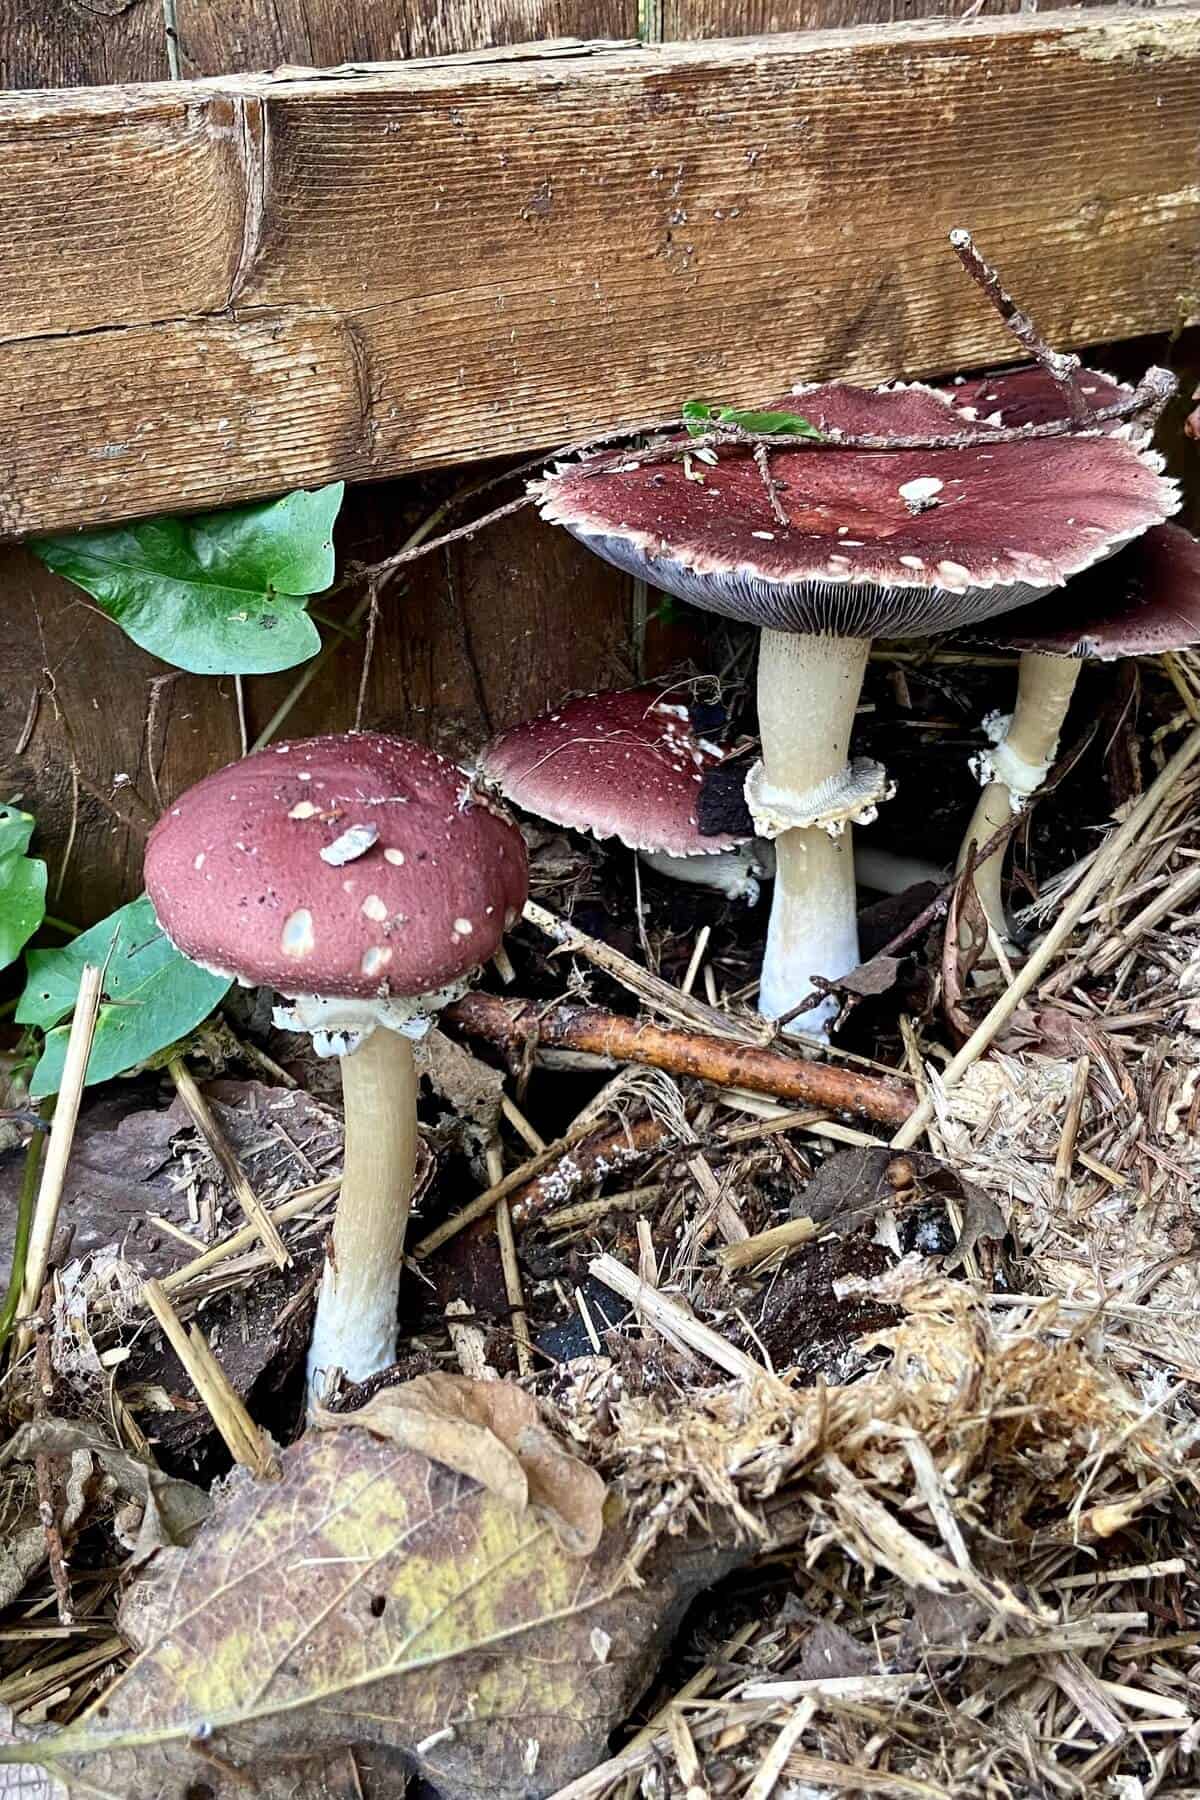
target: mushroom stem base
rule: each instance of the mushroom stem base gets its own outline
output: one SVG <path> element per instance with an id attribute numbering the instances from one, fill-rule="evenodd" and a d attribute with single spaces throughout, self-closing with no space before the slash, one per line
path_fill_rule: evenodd
<path id="1" fill-rule="evenodd" d="M 335 1370 L 340 1368 L 350 1381 L 359 1382 L 395 1361 L 398 1294 L 416 1151 L 416 1080 L 411 1039 L 389 1029 L 377 1029 L 341 1061 L 346 1128 L 343 1181 L 322 1278 L 308 1364 L 309 1399 L 319 1400 Z"/>
<path id="2" fill-rule="evenodd" d="M 869 640 L 811 636 L 765 630 L 761 639 L 758 690 L 764 780 L 774 792 L 802 797 L 842 774 L 847 764 L 851 732 L 870 645 Z M 759 1011 L 768 1018 L 780 1018 L 813 996 L 812 975 L 834 980 L 852 970 L 859 961 L 852 837 L 849 825 L 839 819 L 837 836 L 818 824 L 786 830 L 775 839 L 776 880 L 759 993 Z M 795 1018 L 793 1029 L 800 1034 L 823 1036 L 837 1011 L 836 1001 L 823 1000 Z"/>

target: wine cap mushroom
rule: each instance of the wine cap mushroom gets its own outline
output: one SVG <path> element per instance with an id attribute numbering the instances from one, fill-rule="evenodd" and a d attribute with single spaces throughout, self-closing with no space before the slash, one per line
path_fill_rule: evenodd
<path id="1" fill-rule="evenodd" d="M 281 1027 L 311 1032 L 318 1052 L 342 1057 L 346 1165 L 318 1299 L 308 1366 L 310 1401 L 323 1396 L 335 1369 L 360 1382 L 394 1361 L 400 1274 L 416 1151 L 417 1085 L 410 1040 L 494 952 L 528 896 L 524 843 L 515 824 L 452 763 L 418 745 L 377 732 L 312 738 L 263 749 L 197 783 L 172 806 L 151 832 L 144 861 L 147 890 L 166 936 L 194 960 L 292 997 L 274 1016 Z"/>
<path id="2" fill-rule="evenodd" d="M 1105 564 L 1075 579 L 1060 598 L 1007 614 L 966 634 L 971 640 L 1064 658 L 1110 661 L 1129 656 L 1157 655 L 1193 647 L 1200 642 L 1200 540 L 1179 525 L 1167 524 L 1152 529 Z"/>
<path id="3" fill-rule="evenodd" d="M 835 1008 L 814 998 L 811 976 L 837 978 L 858 962 L 854 877 L 846 826 L 868 820 L 891 790 L 879 765 L 848 762 L 850 732 L 871 637 L 955 630 L 1041 597 L 1178 509 L 1178 493 L 1154 456 L 1106 432 L 1005 440 L 994 427 L 965 420 L 947 394 L 920 385 L 863 389 L 836 382 L 796 389 L 787 403 L 831 443 L 771 450 L 764 470 L 747 446 L 721 447 L 706 463 L 688 455 L 684 438 L 670 460 L 645 460 L 618 450 L 560 468 L 535 487 L 544 518 L 561 525 L 607 560 L 682 599 L 762 628 L 758 704 L 764 763 L 747 778 L 747 798 L 759 833 L 777 838 L 777 878 L 758 1003 L 765 1015 L 825 1027 Z M 836 448 L 837 437 L 925 438 L 921 449 Z M 967 446 L 938 444 L 968 432 L 984 440 Z"/>
<path id="4" fill-rule="evenodd" d="M 1016 699 L 1013 714 L 990 713 L 982 723 L 990 745 L 971 760 L 984 788 L 964 836 L 959 867 L 1037 794 L 1053 764 L 1082 660 L 1160 654 L 1200 644 L 1200 541 L 1175 524 L 1153 528 L 1105 564 L 1075 579 L 1061 596 L 1003 616 L 966 634 L 968 640 L 1020 650 Z M 1009 941 L 1002 888 L 1004 850 L 1001 846 L 974 865 L 974 885 L 988 922 L 1002 945 Z"/>
<path id="5" fill-rule="evenodd" d="M 422 1020 L 494 954 L 526 898 L 525 855 L 519 832 L 499 806 L 475 790 L 467 774 L 429 749 L 388 734 L 368 732 L 301 740 L 265 748 L 195 784 L 157 823 L 147 844 L 145 874 L 150 899 L 167 936 L 192 959 L 252 985 L 267 985 L 297 1002 L 280 1022 L 313 1031 L 318 1050 L 345 1049 L 348 1035 L 368 1033 L 376 1023 L 421 1031 Z"/>
<path id="6" fill-rule="evenodd" d="M 688 705 L 656 688 L 645 686 L 581 696 L 501 734 L 480 753 L 479 775 L 519 808 L 553 823 L 605 839 L 616 838 L 661 872 L 717 888 L 733 897 L 755 898 L 754 851 L 745 847 L 752 833 L 703 832 L 698 808 L 704 778 L 727 760 L 725 751 L 693 730 Z"/>
<path id="7" fill-rule="evenodd" d="M 1020 605 L 1062 583 L 1179 508 L 1177 488 L 1161 471 L 1161 461 L 1110 435 L 1065 435 L 962 447 L 874 452 L 814 447 L 772 450 L 770 468 L 788 525 L 774 518 L 755 458 L 737 446 L 722 450 L 715 466 L 668 461 L 635 463 L 627 453 L 610 452 L 562 467 L 535 486 L 542 513 L 619 567 L 709 611 L 767 629 L 843 637 L 924 635 L 961 627 Z M 950 436 L 993 428 L 963 419 L 947 393 L 916 385 L 866 390 L 835 382 L 797 389 L 787 402 L 826 435 Z"/>

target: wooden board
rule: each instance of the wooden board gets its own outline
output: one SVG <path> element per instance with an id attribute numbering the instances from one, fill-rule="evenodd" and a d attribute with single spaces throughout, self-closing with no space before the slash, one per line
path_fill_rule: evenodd
<path id="1" fill-rule="evenodd" d="M 13 96 L 0 103 L 0 149 L 9 193 L 0 215 L 0 529 L 10 534 L 235 499 L 343 476 L 361 479 L 534 446 L 669 412 L 695 391 L 750 398 L 801 376 L 935 370 L 1011 353 L 1002 333 L 942 243 L 949 226 L 968 222 L 1051 335 L 1066 343 L 1170 326 L 1193 283 L 1200 222 L 1200 6 L 1146 12 L 1109 10 L 646 48 L 541 51 L 297 79 L 249 77 L 112 92 Z"/>
<path id="2" fill-rule="evenodd" d="M 206 771 L 240 753 L 234 684 L 176 675 L 135 646 L 25 550 L 0 547 L 0 608 L 6 648 L 0 659 L 0 800 L 19 795 L 38 817 L 37 849 L 49 859 L 54 911 L 87 924 L 140 890 L 143 834 L 159 809 L 150 763 L 164 804 Z M 629 582 L 565 538 L 524 515 L 485 538 L 414 567 L 406 588 L 392 590 L 382 610 L 363 719 L 466 755 L 489 734 L 585 685 L 628 680 Z M 627 38 L 637 23 L 634 0 L 271 0 L 176 0 L 183 66 L 190 75 L 287 63 L 382 59 L 401 53 L 481 47 L 566 31 Z M 111 0 L 85 11 L 69 0 L 0 0 L 0 86 L 45 87 L 77 82 L 152 79 L 167 70 L 162 0 Z M 419 518 L 463 477 L 450 473 L 376 485 L 349 493 L 338 535 L 341 555 L 378 558 L 395 549 Z M 349 725 L 355 716 L 362 648 L 346 644 L 324 669 L 287 722 L 291 735 Z M 250 737 L 264 726 L 299 672 L 244 683 Z"/>

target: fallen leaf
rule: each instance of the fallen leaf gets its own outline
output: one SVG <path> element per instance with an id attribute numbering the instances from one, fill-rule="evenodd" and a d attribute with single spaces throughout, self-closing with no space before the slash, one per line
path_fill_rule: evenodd
<path id="1" fill-rule="evenodd" d="M 830 983 L 831 988 L 861 998 L 878 996 L 890 990 L 896 983 L 901 966 L 901 958 L 880 954 L 859 965 L 846 975 Z"/>
<path id="2" fill-rule="evenodd" d="M 980 1186 L 960 1176 L 940 1159 L 927 1152 L 907 1151 L 900 1156 L 882 1147 L 848 1149 L 826 1158 L 803 1189 L 793 1197 L 790 1210 L 793 1217 L 806 1216 L 841 1230 L 879 1214 L 895 1212 L 902 1240 L 898 1253 L 911 1249 L 944 1257 L 943 1271 L 952 1271 L 981 1240 L 998 1240 L 1006 1234 L 1006 1222 L 998 1205 Z M 962 1222 L 956 1232 L 949 1223 L 948 1201 L 956 1208 Z"/>
<path id="3" fill-rule="evenodd" d="M 126 1545 L 136 1566 L 162 1547 L 188 1544 L 211 1510 L 211 1497 L 198 1486 L 170 1476 L 119 1449 L 93 1428 L 59 1419 L 48 1418 L 23 1425 L 0 1451 L 0 1469 L 31 1461 L 39 1453 L 71 1460 L 72 1470 L 80 1456 L 103 1471 L 118 1493 L 141 1504 L 142 1516 L 134 1539 Z"/>
<path id="4" fill-rule="evenodd" d="M 536 1800 L 592 1766 L 605 1754 L 608 1736 L 645 1688 L 685 1609 L 696 1594 L 745 1559 L 746 1552 L 694 1549 L 672 1537 L 634 1573 L 630 1531 L 619 1503 L 610 1499 L 602 1544 L 587 1560 L 568 1556 L 533 1508 L 520 1513 L 467 1478 L 358 1429 L 311 1432 L 285 1453 L 279 1484 L 232 1478 L 212 1519 L 182 1558 L 167 1557 L 164 1604 L 142 1653 L 123 1676 L 69 1728 L 1 1748 L 0 1792 L 35 1800 L 189 1800 L 275 1800 L 279 1772 L 297 1759 L 375 1742 L 403 1750 L 443 1795 L 470 1800 Z M 35 1773 L 19 1777 L 12 1765 L 49 1771 L 62 1785 L 61 1794 Z"/>
<path id="5" fill-rule="evenodd" d="M 338 1413 L 316 1408 L 314 1423 L 324 1429 L 358 1425 L 402 1448 L 412 1449 L 476 1481 L 521 1513 L 530 1506 L 544 1513 L 562 1547 L 571 1555 L 590 1556 L 601 1542 L 606 1487 L 597 1472 L 568 1452 L 544 1425 L 537 1400 L 511 1382 L 483 1381 L 446 1373 L 431 1373 L 375 1392 L 360 1409 Z"/>
<path id="6" fill-rule="evenodd" d="M 346 1750 L 329 1758 L 321 1757 L 291 1763 L 277 1773 L 256 1778 L 253 1789 L 242 1788 L 242 1794 L 252 1794 L 254 1800 L 363 1800 L 364 1791 L 352 1753 Z M 94 1800 L 125 1800 L 124 1796 L 108 1795 L 94 1786 L 70 1789 L 63 1781 L 32 1763 L 0 1764 L 0 1794 L 11 1800 L 69 1800 L 72 1793 Z M 219 1792 L 207 1775 L 201 1746 L 197 1746 L 192 1782 L 181 1791 L 184 1800 L 207 1800 Z M 0 1705 L 0 1745 L 26 1744 L 29 1734 L 14 1724 L 11 1709 Z"/>

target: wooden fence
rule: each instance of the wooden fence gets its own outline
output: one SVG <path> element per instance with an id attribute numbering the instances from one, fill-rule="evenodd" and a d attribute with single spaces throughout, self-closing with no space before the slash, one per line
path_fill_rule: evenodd
<path id="1" fill-rule="evenodd" d="M 159 0 L 91 8 L 0 0 L 0 83 L 29 91 L 0 97 L 0 537 L 206 505 L 342 477 L 356 482 L 341 541 L 347 554 L 383 555 L 480 461 L 671 413 L 693 392 L 757 399 L 802 376 L 931 372 L 1010 356 L 1010 347 L 943 245 L 948 227 L 968 222 L 1057 340 L 1078 343 L 1172 330 L 1200 307 L 1200 7 L 1134 8 L 880 24 L 880 0 L 765 6 L 754 0 L 593 0 L 429 0 L 207 4 L 178 0 L 174 83 Z M 234 685 L 165 671 L 16 545 L 0 553 L 6 653 L 0 673 L 0 799 L 19 792 L 39 815 L 64 914 L 90 919 L 137 888 L 143 834 L 162 800 L 239 747 Z M 524 516 L 417 566 L 386 604 L 365 717 L 457 750 L 574 688 L 632 674 L 629 584 Z M 350 645 L 314 681 L 288 723 L 295 732 L 351 722 L 359 659 Z M 268 719 L 294 675 L 245 683 L 250 734 Z"/>

